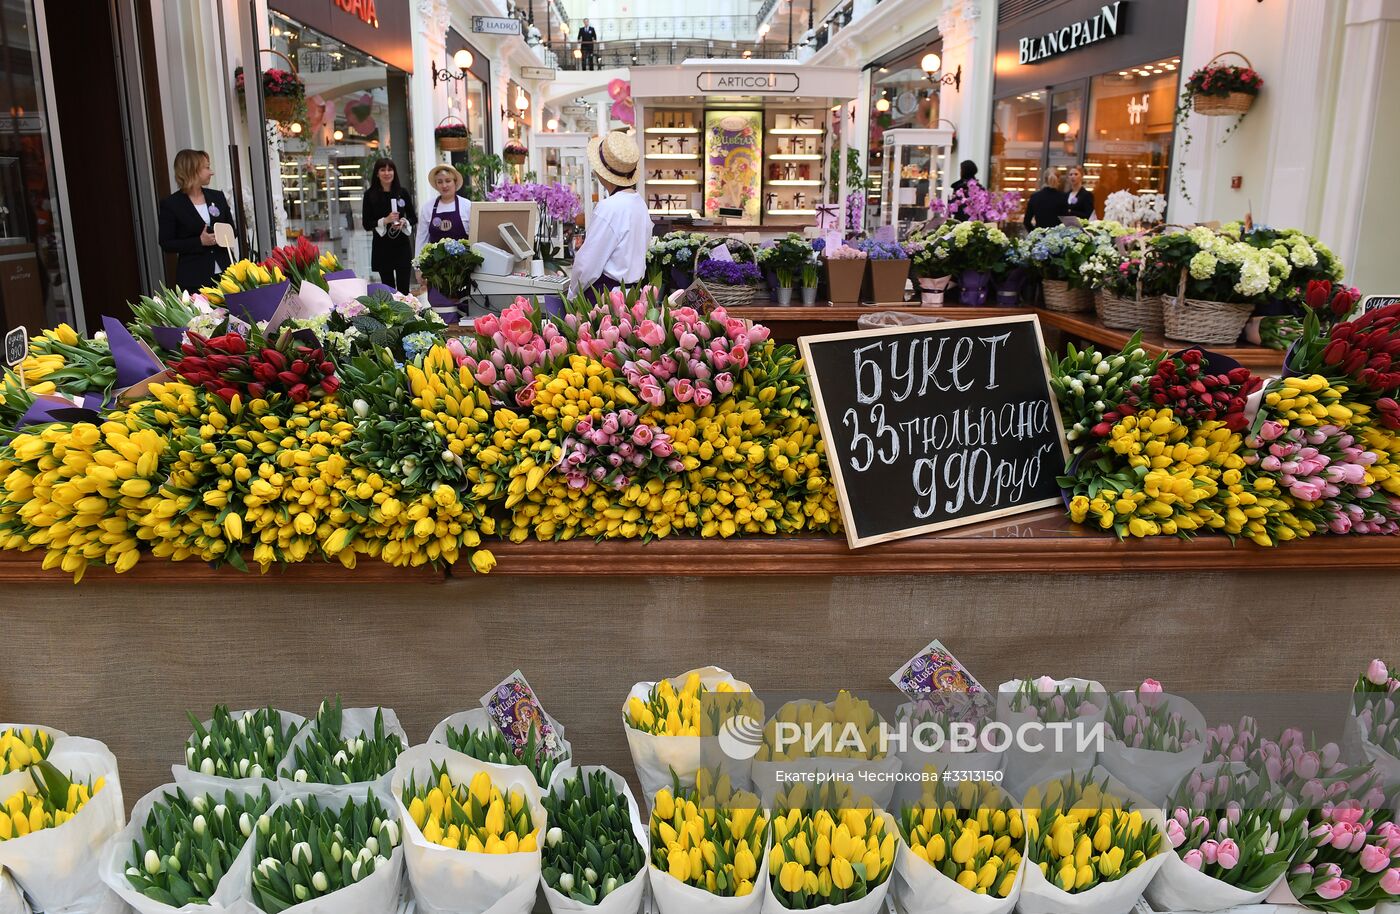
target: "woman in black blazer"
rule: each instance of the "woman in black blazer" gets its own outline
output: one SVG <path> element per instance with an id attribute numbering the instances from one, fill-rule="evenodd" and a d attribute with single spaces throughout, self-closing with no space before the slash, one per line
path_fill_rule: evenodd
<path id="1" fill-rule="evenodd" d="M 175 179 L 181 189 L 161 201 L 159 212 L 159 243 L 163 250 L 177 255 L 176 286 L 193 294 L 208 285 L 231 263 L 228 251 L 217 244 L 212 226 L 220 222 L 235 226 L 231 208 L 222 192 L 207 187 L 213 174 L 208 154 L 199 150 L 184 149 L 177 154 L 174 164 Z"/>
<path id="2" fill-rule="evenodd" d="M 1070 168 L 1068 174 L 1068 186 L 1066 190 L 1067 200 L 1067 215 L 1074 216 L 1084 220 L 1093 219 L 1096 205 L 1094 194 L 1083 186 L 1083 180 L 1084 174 L 1081 166 L 1075 165 Z"/>
<path id="3" fill-rule="evenodd" d="M 1067 213 L 1066 194 L 1060 190 L 1061 180 L 1058 172 L 1052 168 L 1046 170 L 1042 177 L 1042 186 L 1029 197 L 1023 222 L 1027 230 L 1044 227 L 1051 227 L 1061 225 L 1060 218 Z"/>
<path id="4" fill-rule="evenodd" d="M 414 201 L 401 184 L 396 167 L 391 159 L 383 158 L 376 162 L 370 184 L 364 196 L 362 222 L 364 230 L 373 232 L 370 267 L 380 275 L 380 281 L 395 288 L 402 293 L 409 293 L 413 280 L 413 260 L 416 211 Z"/>

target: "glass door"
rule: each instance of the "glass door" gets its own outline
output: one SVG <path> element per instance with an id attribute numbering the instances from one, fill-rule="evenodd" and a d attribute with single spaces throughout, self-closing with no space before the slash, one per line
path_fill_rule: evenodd
<path id="1" fill-rule="evenodd" d="M 1086 88 L 1081 82 L 1065 86 L 1057 87 L 1050 92 L 1050 132 L 1047 138 L 1047 152 L 1046 167 L 1065 172 L 1071 167 L 1082 163 L 1082 152 L 1084 133 Z"/>

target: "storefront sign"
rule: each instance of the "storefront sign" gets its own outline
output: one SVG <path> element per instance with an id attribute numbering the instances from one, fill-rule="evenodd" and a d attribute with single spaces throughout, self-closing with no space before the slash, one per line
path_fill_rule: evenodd
<path id="1" fill-rule="evenodd" d="M 555 68 L 545 67 L 523 66 L 520 71 L 521 77 L 526 79 L 545 80 L 554 80 L 557 76 L 557 72 Z"/>
<path id="2" fill-rule="evenodd" d="M 501 35 L 518 35 L 523 33 L 520 20 L 512 18 L 496 17 L 472 16 L 472 31 L 475 33 Z"/>
<path id="3" fill-rule="evenodd" d="M 376 9 L 375 0 L 335 0 L 336 6 L 345 12 L 356 16 L 363 22 L 378 29 L 378 17 Z"/>
<path id="4" fill-rule="evenodd" d="M 699 74 L 696 83 L 701 91 L 712 92 L 739 92 L 796 93 L 800 86 L 800 79 L 795 73 L 731 72 L 706 71 Z"/>
<path id="5" fill-rule="evenodd" d="M 44 116 L 40 114 L 24 114 L 16 117 L 8 115 L 0 116 L 0 133 L 10 133 L 14 132 L 27 133 L 42 133 L 45 128 Z"/>
<path id="6" fill-rule="evenodd" d="M 561 110 L 561 116 L 568 118 L 578 118 L 591 116 L 593 112 L 589 106 L 564 106 Z"/>
<path id="7" fill-rule="evenodd" d="M 1057 403 L 1051 389 L 1038 318 L 1028 315 L 802 337 L 799 343 L 806 365 L 849 545 L 853 548 L 1061 504 L 1058 479 L 1069 459 Z"/>
<path id="8" fill-rule="evenodd" d="M 720 215 L 723 208 L 739 209 L 747 223 L 756 224 L 759 220 L 761 164 L 763 143 L 763 113 L 755 111 L 741 112 L 706 111 L 705 153 L 705 213 L 711 217 Z"/>
<path id="9" fill-rule="evenodd" d="M 1036 37 L 1022 37 L 1019 42 L 1019 60 L 1022 65 L 1034 63 L 1119 35 L 1122 22 L 1123 0 L 1103 5 L 1095 16 L 1070 24 Z"/>

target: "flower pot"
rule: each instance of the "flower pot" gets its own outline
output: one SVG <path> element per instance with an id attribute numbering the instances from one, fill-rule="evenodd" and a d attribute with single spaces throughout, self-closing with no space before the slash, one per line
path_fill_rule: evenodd
<path id="1" fill-rule="evenodd" d="M 792 287 L 778 287 L 775 292 L 777 304 L 781 306 L 787 306 L 791 304 L 793 291 Z"/>
<path id="2" fill-rule="evenodd" d="M 869 268 L 871 301 L 876 304 L 903 303 L 906 283 L 909 275 L 910 261 L 906 259 L 869 260 Z"/>
<path id="3" fill-rule="evenodd" d="M 818 286 L 804 286 L 801 290 L 801 301 L 804 306 L 810 306 L 815 305 L 817 301 Z"/>
<path id="4" fill-rule="evenodd" d="M 980 271 L 964 270 L 959 277 L 959 295 L 960 303 L 966 306 L 978 307 L 987 305 L 991 277 L 990 273 Z"/>
<path id="5" fill-rule="evenodd" d="M 925 306 L 942 307 L 945 303 L 946 292 L 953 281 L 953 277 L 949 276 L 941 277 L 919 277 L 920 298 L 921 304 Z"/>
<path id="6" fill-rule="evenodd" d="M 265 115 L 269 119 L 284 122 L 289 122 L 295 118 L 298 108 L 299 99 L 292 96 L 273 96 L 264 98 Z"/>
<path id="7" fill-rule="evenodd" d="M 670 279 L 674 289 L 686 289 L 693 283 L 693 274 L 689 271 L 677 266 L 672 265 L 670 269 Z"/>
<path id="8" fill-rule="evenodd" d="M 826 269 L 830 291 L 830 299 L 833 305 L 855 305 L 859 303 L 862 283 L 865 274 L 866 260 L 862 259 L 826 260 Z"/>
<path id="9" fill-rule="evenodd" d="M 430 286 L 427 291 L 428 303 L 449 326 L 455 325 L 459 318 L 461 301 L 441 292 Z"/>
<path id="10" fill-rule="evenodd" d="M 1239 116 L 1245 114 L 1251 107 L 1256 96 L 1252 94 L 1243 92 L 1232 92 L 1223 96 L 1194 95 L 1192 99 L 1192 105 L 1196 113 L 1208 116 Z"/>
<path id="11" fill-rule="evenodd" d="M 998 279 L 995 284 L 996 292 L 996 304 L 1000 307 L 1017 307 L 1020 303 L 1022 290 L 1029 277 L 1029 271 L 1022 267 L 1015 267 L 1010 270 L 1005 277 Z"/>

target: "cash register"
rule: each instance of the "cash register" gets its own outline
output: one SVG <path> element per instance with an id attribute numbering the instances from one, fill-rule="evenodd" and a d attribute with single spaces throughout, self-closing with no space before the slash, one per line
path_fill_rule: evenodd
<path id="1" fill-rule="evenodd" d="M 562 310 L 562 300 L 570 279 L 564 275 L 543 275 L 542 265 L 535 261 L 533 244 L 539 216 L 537 205 L 532 202 L 473 202 L 469 226 L 469 243 L 483 261 L 473 275 L 475 291 L 470 300 L 471 313 L 499 313 L 519 296 L 538 297 L 542 305 L 551 310 Z"/>

